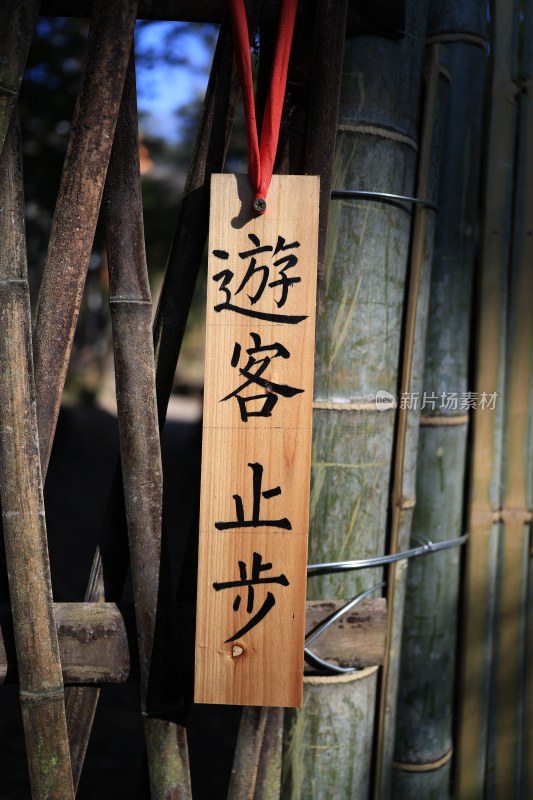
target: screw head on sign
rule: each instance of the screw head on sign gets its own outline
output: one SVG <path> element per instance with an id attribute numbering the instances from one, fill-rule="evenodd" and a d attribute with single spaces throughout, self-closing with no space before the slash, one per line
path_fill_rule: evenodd
<path id="1" fill-rule="evenodd" d="M 253 207 L 255 212 L 261 214 L 265 212 L 267 207 L 266 200 L 262 197 L 256 197 L 253 203 Z"/>

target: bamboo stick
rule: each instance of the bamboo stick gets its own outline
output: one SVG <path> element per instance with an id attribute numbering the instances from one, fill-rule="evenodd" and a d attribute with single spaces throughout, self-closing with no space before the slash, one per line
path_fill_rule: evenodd
<path id="1" fill-rule="evenodd" d="M 497 659 L 495 667 L 495 790 L 498 796 L 528 796 L 523 767 L 527 759 L 522 740 L 524 715 L 527 711 L 525 690 L 525 654 L 527 589 L 533 481 L 531 458 L 531 435 L 533 416 L 531 401 L 533 381 L 533 318 L 528 300 L 533 294 L 532 246 L 529 240 L 533 217 L 533 198 L 531 191 L 533 176 L 533 159 L 530 152 L 533 129 L 533 112 L 527 89 L 531 81 L 533 66 L 532 38 L 533 4 L 529 1 L 524 7 L 523 39 L 519 66 L 521 83 L 526 90 L 521 92 L 518 103 L 519 118 L 515 180 L 513 230 L 507 332 L 505 428 L 506 440 L 504 449 L 502 478 L 503 496 L 499 594 L 497 610 Z"/>
<path id="2" fill-rule="evenodd" d="M 502 401 L 494 409 L 476 413 L 473 422 L 473 448 L 468 519 L 470 538 L 467 548 L 462 646 L 461 682 L 459 704 L 457 775 L 459 796 L 478 798 L 489 790 L 486 776 L 494 773 L 487 761 L 487 747 L 493 748 L 487 740 L 489 705 L 490 670 L 493 646 L 492 634 L 495 582 L 495 551 L 500 535 L 500 525 L 493 522 L 493 513 L 501 508 Z M 493 19 L 491 104 L 489 125 L 480 280 L 476 378 L 475 388 L 478 392 L 495 393 L 502 399 L 502 387 L 506 323 L 507 273 L 509 254 L 509 221 L 516 127 L 515 86 L 513 82 L 516 46 L 518 4 L 495 0 Z"/>
<path id="3" fill-rule="evenodd" d="M 243 709 L 228 793 L 228 800 L 279 800 L 281 781 L 281 758 L 283 735 L 283 708 L 248 707 Z"/>
<path id="4" fill-rule="evenodd" d="M 4 538 L 19 672 L 20 694 L 32 793 L 35 798 L 55 798 L 61 800 L 74 797 L 69 755 L 60 658 L 53 612 L 35 406 L 35 391 L 33 382 L 29 294 L 27 278 L 22 183 L 22 163 L 17 122 L 12 120 L 0 164 L 0 183 L 3 189 L 0 238 L 3 243 L 0 259 L 0 317 L 2 332 L 0 339 L 0 363 L 3 377 L 0 383 L 0 405 L 2 420 L 0 427 L 0 486 Z"/>
<path id="5" fill-rule="evenodd" d="M 107 179 L 105 213 L 115 365 L 118 416 L 123 478 L 138 636 L 142 713 L 147 715 L 149 682 L 157 679 L 157 664 L 152 661 L 159 590 L 159 575 L 161 556 L 162 500 L 162 470 L 155 388 L 155 368 L 151 321 L 152 306 L 145 252 L 139 162 L 139 151 L 134 58 L 130 57 Z M 191 795 L 186 736 L 184 729 L 171 722 L 147 717 L 144 723 L 152 800 L 170 800 L 173 796 L 184 798 Z"/>
<path id="6" fill-rule="evenodd" d="M 400 396 L 421 396 L 426 335 L 429 306 L 429 294 L 435 223 L 435 211 L 420 205 L 415 208 L 414 213 L 401 371 L 399 389 Z M 398 562 L 390 565 L 387 572 L 388 631 L 386 652 L 380 689 L 375 796 L 385 800 L 391 793 L 393 759 L 399 675 L 399 658 L 403 625 L 407 563 Z M 446 110 L 449 84 L 447 77 L 448 56 L 440 44 L 433 44 L 429 49 L 416 193 L 416 197 L 435 202 L 439 179 L 443 120 Z M 416 462 L 419 425 L 419 408 L 414 408 L 408 403 L 400 404 L 397 419 L 391 498 L 391 513 L 389 547 L 391 553 L 408 549 L 412 519 L 415 508 Z"/>
<path id="7" fill-rule="evenodd" d="M 416 492 L 417 500 L 412 527 L 414 542 L 425 536 L 433 541 L 462 536 L 463 496 L 467 434 L 465 411 L 460 408 L 460 398 L 467 389 L 470 317 L 477 208 L 482 101 L 486 56 L 482 46 L 485 27 L 483 2 L 456 3 L 430 4 L 429 40 L 436 43 L 442 35 L 455 37 L 449 44 L 451 85 L 450 112 L 444 134 L 442 186 L 438 198 L 439 213 L 437 221 L 425 366 L 424 387 L 428 395 L 438 398 L 436 405 L 424 410 L 419 438 Z M 449 796 L 450 786 L 455 659 L 460 552 L 457 548 L 409 566 L 405 610 L 406 625 L 403 632 L 395 757 L 394 796 L 405 799 L 426 796 L 432 791 L 439 797 Z M 453 394 L 459 398 L 455 409 L 440 408 L 442 398 Z M 469 75 L 468 87 L 464 83 L 464 75 Z"/>
<path id="8" fill-rule="evenodd" d="M 187 178 L 184 194 L 170 251 L 154 324 L 154 345 L 156 361 L 156 383 L 159 423 L 163 427 L 177 363 L 207 236 L 209 216 L 209 187 L 211 173 L 222 171 L 231 132 L 238 93 L 238 81 L 233 59 L 233 47 L 229 26 L 225 23 L 221 28 L 216 48 L 205 98 L 203 111 L 193 156 Z"/>
<path id="9" fill-rule="evenodd" d="M 17 102 L 19 90 L 40 6 L 40 0 L 30 0 L 22 3 L 18 0 L 5 0 L 0 6 L 0 30 L 2 34 L 0 42 L 0 154 L 2 150 L 12 114 Z"/>
<path id="10" fill-rule="evenodd" d="M 228 26 L 224 25 L 220 32 L 207 89 L 195 151 L 191 165 L 154 325 L 154 342 L 157 368 L 156 391 L 160 431 L 163 427 L 177 361 L 207 234 L 208 216 L 208 183 L 211 172 L 221 171 L 229 139 L 235 106 L 237 86 L 236 73 L 233 67 L 233 49 Z M 93 601 L 105 595 L 112 599 L 120 598 L 127 569 L 129 555 L 122 539 L 124 510 L 122 473 L 118 468 L 109 499 L 101 545 L 96 552 L 86 598 Z M 69 691 L 69 716 L 72 720 L 72 734 L 76 740 L 76 770 L 81 770 L 98 698 L 98 690 L 90 689 Z M 188 758 L 185 751 L 186 741 L 184 733 L 153 721 L 146 720 L 145 728 L 152 752 L 158 753 L 158 743 L 163 735 L 174 736 L 181 749 L 174 766 L 168 761 L 170 773 L 179 771 L 179 785 L 188 773 Z M 164 770 L 159 773 L 161 780 L 166 781 Z M 169 688 L 160 687 L 164 694 Z"/>
<path id="11" fill-rule="evenodd" d="M 39 435 L 43 473 L 46 473 L 77 319 L 95 230 L 132 39 L 137 7 L 137 0 L 127 0 L 122 3 L 110 3 L 105 0 L 95 0 L 88 45 L 53 222 L 47 257 L 38 298 L 34 328 L 35 376 Z"/>
<path id="12" fill-rule="evenodd" d="M 531 221 L 533 213 L 532 176 L 533 163 L 530 145 L 533 135 L 533 104 L 530 97 L 533 84 L 533 3 L 528 0 L 524 7 L 524 31 L 522 71 L 523 89 L 520 100 L 520 122 L 519 157 L 522 161 L 519 173 L 522 177 L 522 189 L 524 193 L 522 219 L 518 214 L 515 223 L 515 257 L 520 265 L 520 272 L 527 271 L 527 264 L 531 265 L 532 255 L 530 237 L 526 234 L 531 228 Z M 522 733 L 524 744 L 522 755 L 522 791 L 525 796 L 533 795 L 533 623 L 533 567 L 530 550 L 528 561 L 528 591 L 526 615 L 525 648 L 525 683 L 523 700 L 524 708 L 524 716 Z M 533 466 L 531 462 L 531 437 L 532 433 L 530 424 L 526 456 L 526 504 L 529 509 L 533 509 Z"/>
<path id="13" fill-rule="evenodd" d="M 311 494 L 310 561 L 321 562 L 380 555 L 384 552 L 394 413 L 377 410 L 376 391 L 396 392 L 401 322 L 410 234 L 410 210 L 373 202 L 350 199 L 336 202 L 332 205 L 324 276 L 319 295 L 317 348 L 315 363 L 315 399 Z M 365 36 L 346 41 L 333 185 L 335 189 L 362 189 L 412 195 L 416 169 L 418 112 L 421 84 L 426 5 L 407 5 L 407 36 L 399 42 Z M 376 673 L 364 671 L 358 681 L 319 686 L 305 693 L 303 711 L 287 713 L 282 798 L 300 797 L 305 779 L 305 797 L 367 798 L 369 791 L 369 759 L 372 748 Z M 380 572 L 376 569 L 348 575 L 314 578 L 309 587 L 311 597 L 350 597 L 380 581 Z M 324 728 L 330 725 L 335 742 L 334 757 L 327 752 Z"/>

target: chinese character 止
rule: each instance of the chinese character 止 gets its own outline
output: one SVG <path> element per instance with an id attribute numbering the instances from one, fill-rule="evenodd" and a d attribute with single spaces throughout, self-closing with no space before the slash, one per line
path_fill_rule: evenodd
<path id="1" fill-rule="evenodd" d="M 261 298 L 267 287 L 276 291 L 275 303 L 279 310 L 284 307 L 288 297 L 289 289 L 295 284 L 301 282 L 301 277 L 286 273 L 297 265 L 298 259 L 297 254 L 286 252 L 301 247 L 298 241 L 287 244 L 283 236 L 278 236 L 276 246 L 268 245 L 262 246 L 258 237 L 251 233 L 247 235 L 254 247 L 238 254 L 241 260 L 249 260 L 247 269 L 237 288 L 232 283 L 236 273 L 229 269 L 224 269 L 213 276 L 213 281 L 220 282 L 219 289 L 225 296 L 224 301 L 214 306 L 215 311 L 229 310 L 247 316 L 269 321 L 296 324 L 304 320 L 307 316 L 290 315 L 283 313 L 270 313 L 252 308 Z M 215 249 L 211 252 L 217 258 L 223 260 L 229 259 L 229 252 Z M 241 295 L 237 304 L 232 301 L 246 289 L 245 296 Z M 249 306 L 244 300 L 244 296 L 249 300 Z M 265 263 L 270 258 L 272 264 Z"/>
<path id="2" fill-rule="evenodd" d="M 275 527 L 287 530 L 293 530 L 290 521 L 286 518 L 275 520 L 260 519 L 260 513 L 261 497 L 267 500 L 273 497 L 281 494 L 281 488 L 278 486 L 274 488 L 262 491 L 263 466 L 259 463 L 249 463 L 248 466 L 252 469 L 253 477 L 253 505 L 252 514 L 250 519 L 245 519 L 242 497 L 239 495 L 233 495 L 236 512 L 236 519 L 232 521 L 219 522 L 215 522 L 215 527 L 219 530 L 264 527 Z"/>
<path id="3" fill-rule="evenodd" d="M 287 360 L 290 356 L 290 352 L 278 342 L 262 346 L 260 334 L 250 332 L 255 346 L 247 349 L 248 360 L 244 367 L 239 369 L 240 374 L 246 379 L 239 387 L 224 397 L 221 402 L 236 396 L 239 405 L 241 420 L 245 423 L 251 416 L 270 417 L 280 395 L 286 398 L 290 398 L 304 390 L 273 382 L 262 377 L 274 358 L 279 357 Z M 234 369 L 238 366 L 242 349 L 240 343 L 235 343 L 231 364 Z M 249 386 L 257 386 L 265 391 L 261 394 L 242 395 Z M 255 401 L 262 401 L 261 407 L 255 410 L 250 410 L 249 405 L 254 409 Z M 262 354 L 262 357 L 256 358 L 257 354 Z"/>
<path id="4" fill-rule="evenodd" d="M 217 591 L 234 588 L 247 588 L 247 606 L 246 610 L 248 614 L 253 613 L 255 597 L 254 587 L 264 584 L 278 584 L 282 586 L 288 586 L 289 582 L 284 574 L 274 577 L 260 577 L 262 573 L 272 569 L 272 563 L 262 563 L 262 556 L 254 551 L 251 574 L 249 579 L 245 562 L 238 561 L 240 580 L 213 583 L 213 588 Z M 264 602 L 257 612 L 245 625 L 224 642 L 229 643 L 239 638 L 256 626 L 269 612 L 274 606 L 276 601 L 272 592 L 268 591 Z M 241 604 L 241 597 L 239 593 L 233 602 L 233 610 L 237 612 Z"/>

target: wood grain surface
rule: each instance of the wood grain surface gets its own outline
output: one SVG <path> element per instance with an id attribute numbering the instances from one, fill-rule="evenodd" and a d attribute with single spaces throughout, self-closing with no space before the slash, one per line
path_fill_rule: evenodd
<path id="1" fill-rule="evenodd" d="M 317 177 L 273 176 L 266 214 L 258 218 L 252 211 L 253 196 L 247 176 L 213 175 L 211 187 L 205 390 L 197 618 L 195 702 L 298 707 L 302 701 L 303 643 L 304 635 L 314 344 L 319 181 Z"/>

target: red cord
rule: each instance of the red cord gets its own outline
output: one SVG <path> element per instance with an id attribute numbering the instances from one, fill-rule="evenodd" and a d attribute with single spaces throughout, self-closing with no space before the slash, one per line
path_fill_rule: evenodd
<path id="1" fill-rule="evenodd" d="M 266 197 L 270 185 L 279 137 L 280 124 L 286 86 L 287 74 L 298 0 L 282 0 L 275 52 L 272 69 L 271 82 L 266 102 L 259 147 L 253 87 L 248 29 L 244 0 L 229 0 L 231 13 L 236 59 L 242 89 L 248 145 L 248 171 L 251 183 L 256 195 L 254 206 L 256 213 L 263 214 L 266 210 Z"/>

